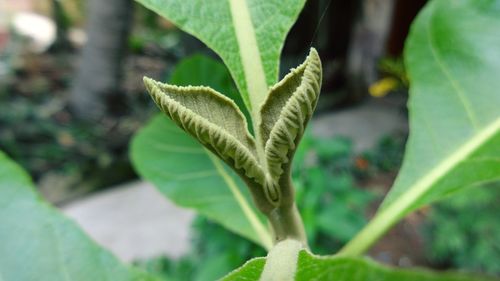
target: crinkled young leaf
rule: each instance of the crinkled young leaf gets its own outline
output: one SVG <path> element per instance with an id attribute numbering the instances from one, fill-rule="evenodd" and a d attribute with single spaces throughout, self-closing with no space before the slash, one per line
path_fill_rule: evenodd
<path id="1" fill-rule="evenodd" d="M 232 272 L 222 279 L 224 281 L 241 280 L 252 281 L 268 281 L 272 280 L 289 281 L 295 280 L 300 281 L 316 280 L 319 281 L 369 281 L 373 280 L 380 281 L 493 281 L 498 279 L 479 275 L 475 276 L 470 274 L 455 272 L 435 272 L 428 270 L 421 269 L 395 268 L 381 265 L 367 258 L 357 258 L 333 256 L 316 256 L 305 250 L 295 250 L 295 256 L 291 257 L 287 255 L 293 252 L 297 242 L 288 240 L 278 244 L 272 249 L 267 258 L 256 258 L 249 261 L 239 268 Z"/>
<path id="2" fill-rule="evenodd" d="M 294 69 L 272 88 L 268 97 L 261 109 L 261 123 L 259 129 L 262 142 L 265 146 L 265 155 L 268 171 L 275 182 L 279 181 L 284 171 L 284 176 L 289 178 L 291 162 L 294 153 L 308 122 L 312 116 L 317 103 L 320 91 L 322 78 L 321 61 L 315 49 L 311 49 L 310 53 L 303 64 Z"/>
<path id="3" fill-rule="evenodd" d="M 56 210 L 44 202 L 35 192 L 28 175 L 17 165 L 9 159 L 0 150 L 0 280 L 11 281 L 36 281 L 79 280 L 83 281 L 94 280 L 157 280 L 121 263 L 113 256 L 92 241 L 77 227 L 75 223 L 64 217 Z"/>
<path id="4" fill-rule="evenodd" d="M 140 3 L 176 24 L 181 29 L 197 37 L 218 54 L 228 67 L 249 110 L 253 107 L 258 107 L 265 98 L 268 86 L 272 85 L 277 82 L 278 77 L 279 59 L 286 35 L 298 16 L 306 0 L 219 0 L 215 1 L 197 0 L 138 0 Z M 249 93 L 254 93 L 250 97 Z"/>
<path id="5" fill-rule="evenodd" d="M 144 82 L 153 99 L 163 112 L 187 132 L 225 161 L 230 163 L 237 170 L 243 170 L 246 177 L 253 178 L 258 182 L 263 183 L 264 175 L 257 158 L 254 140 L 248 131 L 245 118 L 234 102 L 228 98 L 208 87 L 195 87 L 191 86 L 183 87 L 160 83 L 145 77 Z"/>

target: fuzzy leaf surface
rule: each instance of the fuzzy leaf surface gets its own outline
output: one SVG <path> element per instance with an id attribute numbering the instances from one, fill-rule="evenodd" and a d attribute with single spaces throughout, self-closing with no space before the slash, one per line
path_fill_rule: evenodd
<path id="1" fill-rule="evenodd" d="M 113 256 L 105 250 L 101 248 L 84 234 L 73 221 L 66 218 L 53 208 L 44 202 L 34 190 L 32 183 L 28 175 L 16 164 L 0 151 L 0 280 L 38 281 L 81 280 L 155 280 L 155 279 L 121 263 Z"/>
<path id="2" fill-rule="evenodd" d="M 258 182 L 263 182 L 264 175 L 257 158 L 254 140 L 248 130 L 245 118 L 234 102 L 211 88 L 202 86 L 197 87 L 189 86 L 185 87 L 175 86 L 158 82 L 151 79 L 145 78 L 145 84 L 152 98 L 163 112 L 177 124 L 203 144 L 207 148 L 232 165 L 238 170 L 242 169 L 245 175 L 250 178 L 254 178 Z"/>
<path id="3" fill-rule="evenodd" d="M 261 116 L 260 135 L 265 146 L 265 155 L 269 172 L 277 183 L 285 170 L 285 177 L 289 177 L 292 158 L 298 144 L 304 132 L 305 128 L 313 113 L 317 103 L 321 87 L 322 75 L 321 62 L 316 50 L 312 49 L 310 53 L 303 64 L 292 70 L 281 81 L 271 88 L 270 93 L 261 109 Z"/>

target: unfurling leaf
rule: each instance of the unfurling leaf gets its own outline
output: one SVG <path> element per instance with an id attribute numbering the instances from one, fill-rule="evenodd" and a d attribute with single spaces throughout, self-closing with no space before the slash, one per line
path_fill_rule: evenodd
<path id="1" fill-rule="evenodd" d="M 152 97 L 161 110 L 182 128 L 238 171 L 243 170 L 245 175 L 250 178 L 254 178 L 257 182 L 262 183 L 264 176 L 257 159 L 255 143 L 247 128 L 247 124 L 244 116 L 233 101 L 212 89 L 208 87 L 195 87 L 191 86 L 181 87 L 160 83 L 146 77 L 144 81 Z"/>
<path id="2" fill-rule="evenodd" d="M 290 164 L 295 150 L 307 124 L 312 115 L 318 99 L 322 77 L 320 60 L 316 51 L 312 49 L 305 62 L 289 74 L 271 89 L 267 99 L 263 104 L 257 116 L 253 116 L 253 124 L 258 123 L 257 140 L 249 133 L 244 116 L 233 101 L 209 87 L 181 87 L 160 83 L 148 78 L 143 79 L 147 88 L 159 108 L 178 125 L 222 159 L 236 171 L 248 185 L 260 210 L 267 214 L 276 208 L 293 202 L 293 192 L 289 182 Z"/>
<path id="3" fill-rule="evenodd" d="M 305 62 L 295 69 L 294 69 L 272 88 L 268 97 L 261 109 L 261 113 L 260 136 L 264 145 L 264 149 L 268 172 L 275 184 L 279 181 L 282 175 L 289 177 L 291 162 L 294 153 L 306 126 L 312 115 L 316 106 L 320 91 L 322 78 L 321 62 L 316 50 L 311 49 L 310 53 Z"/>

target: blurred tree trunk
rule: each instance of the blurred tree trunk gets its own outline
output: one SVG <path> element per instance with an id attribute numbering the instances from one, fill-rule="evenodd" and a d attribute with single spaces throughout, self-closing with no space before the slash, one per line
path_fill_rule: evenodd
<path id="1" fill-rule="evenodd" d="M 394 57 L 401 56 L 404 48 L 404 44 L 409 31 L 410 26 L 420 10 L 424 7 L 428 0 L 414 0 L 410 1 L 400 0 L 396 0 L 393 15 L 390 34 L 387 43 L 387 54 Z"/>
<path id="2" fill-rule="evenodd" d="M 348 87 L 350 91 L 350 99 L 355 101 L 361 99 L 366 95 L 369 85 L 377 80 L 378 67 L 377 66 L 379 60 L 385 53 L 385 48 L 391 25 L 395 0 L 362 0 L 361 16 L 356 24 L 355 23 L 347 58 L 347 71 Z"/>
<path id="3" fill-rule="evenodd" d="M 70 96 L 70 105 L 72 110 L 79 119 L 96 120 L 104 116 L 108 107 L 108 101 L 114 96 L 119 95 L 122 75 L 122 66 L 127 50 L 127 42 L 133 15 L 133 0 L 88 0 L 87 43 L 83 48 L 77 73 Z"/>

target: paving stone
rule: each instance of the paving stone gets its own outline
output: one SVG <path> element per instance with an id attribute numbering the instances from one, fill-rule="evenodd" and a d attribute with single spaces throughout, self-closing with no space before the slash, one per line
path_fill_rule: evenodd
<path id="1" fill-rule="evenodd" d="M 402 100 L 394 99 L 370 99 L 361 105 L 332 113 L 322 115 L 312 121 L 312 133 L 318 137 L 332 137 L 339 136 L 346 137 L 352 140 L 355 152 L 361 152 L 374 147 L 381 138 L 395 132 L 404 132 L 408 131 L 408 127 L 407 120 L 402 110 Z"/>
<path id="2" fill-rule="evenodd" d="M 97 243 L 109 250 L 122 260 L 127 261 L 150 258 L 164 255 L 169 257 L 176 258 L 181 256 L 189 250 L 190 238 L 189 234 L 191 223 L 195 212 L 177 207 L 158 192 L 151 184 L 144 182 L 134 182 L 92 195 L 62 207 L 63 212 L 78 223 Z"/>

